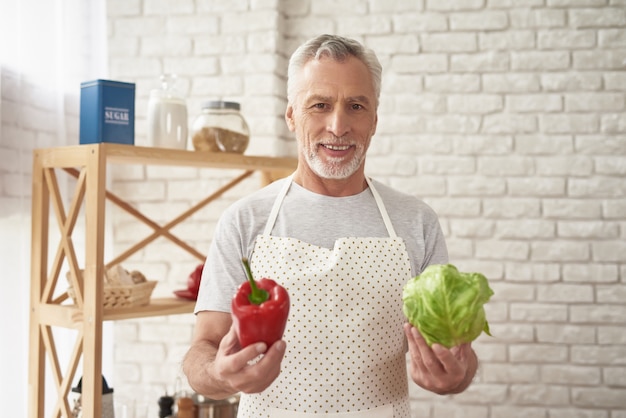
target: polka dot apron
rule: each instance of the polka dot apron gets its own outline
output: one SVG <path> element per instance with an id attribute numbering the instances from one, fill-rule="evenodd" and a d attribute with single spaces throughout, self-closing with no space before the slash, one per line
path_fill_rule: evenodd
<path id="1" fill-rule="evenodd" d="M 241 396 L 238 418 L 319 418 L 410 418 L 404 339 L 402 326 L 405 321 L 402 311 L 402 288 L 410 276 L 410 262 L 403 240 L 396 235 L 381 198 L 368 180 L 369 187 L 374 196 L 389 234 L 382 238 L 339 238 L 332 249 L 318 247 L 296 239 L 270 236 L 283 199 L 291 184 L 291 178 L 277 197 L 263 235 L 257 237 L 250 261 L 255 277 L 272 277 L 290 293 L 291 307 L 284 337 L 287 347 L 280 375 L 268 389 L 259 394 Z"/>

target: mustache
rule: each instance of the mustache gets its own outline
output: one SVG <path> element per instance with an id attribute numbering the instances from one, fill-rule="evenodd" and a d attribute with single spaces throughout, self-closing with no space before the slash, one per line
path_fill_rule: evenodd
<path id="1" fill-rule="evenodd" d="M 347 136 L 342 136 L 340 137 L 334 136 L 331 137 L 322 139 L 317 143 L 322 144 L 344 145 L 352 145 L 353 141 Z"/>

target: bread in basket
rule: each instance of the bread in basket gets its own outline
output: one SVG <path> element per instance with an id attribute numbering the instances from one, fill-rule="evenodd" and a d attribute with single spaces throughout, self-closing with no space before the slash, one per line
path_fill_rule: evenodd
<path id="1" fill-rule="evenodd" d="M 158 281 L 148 281 L 142 273 L 136 270 L 129 272 L 120 265 L 115 265 L 105 271 L 104 280 L 103 302 L 104 308 L 117 308 L 143 306 L 149 304 L 152 293 Z M 68 289 L 68 294 L 76 304 L 76 294 L 71 284 Z M 84 271 L 80 270 L 81 280 Z M 70 274 L 68 271 L 67 275 L 68 281 L 70 278 Z"/>

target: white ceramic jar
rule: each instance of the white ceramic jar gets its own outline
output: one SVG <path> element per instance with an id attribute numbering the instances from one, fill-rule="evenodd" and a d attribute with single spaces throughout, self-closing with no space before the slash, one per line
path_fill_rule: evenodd
<path id="1" fill-rule="evenodd" d="M 152 90 L 149 97 L 147 118 L 148 122 L 147 138 L 149 146 L 164 148 L 186 149 L 188 137 L 188 119 L 186 101 L 175 90 L 176 75 L 172 74 L 165 74 L 161 76 L 162 88 Z"/>

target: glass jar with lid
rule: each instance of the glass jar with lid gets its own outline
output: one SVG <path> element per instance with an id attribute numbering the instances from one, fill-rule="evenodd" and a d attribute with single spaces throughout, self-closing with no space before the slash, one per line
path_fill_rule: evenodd
<path id="1" fill-rule="evenodd" d="M 240 112 L 240 104 L 237 102 L 223 101 L 207 101 L 202 104 L 202 111 L 195 119 L 192 126 L 192 142 L 195 150 L 202 151 L 244 153 L 248 146 L 250 137 L 249 128 L 244 118 Z"/>
<path id="2" fill-rule="evenodd" d="M 149 146 L 167 148 L 186 149 L 188 137 L 188 120 L 186 102 L 175 90 L 175 84 L 177 78 L 175 74 L 165 74 L 160 77 L 162 85 L 160 89 L 153 89 L 150 93 L 147 118 L 148 122 L 147 138 Z"/>

